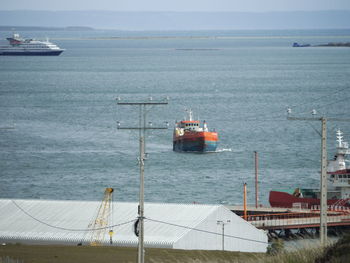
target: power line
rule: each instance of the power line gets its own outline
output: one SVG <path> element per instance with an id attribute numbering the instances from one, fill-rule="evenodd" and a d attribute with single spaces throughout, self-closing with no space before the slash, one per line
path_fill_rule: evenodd
<path id="1" fill-rule="evenodd" d="M 13 200 L 11 200 L 14 205 L 25 214 L 34 220 L 42 224 L 52 228 L 68 231 L 80 232 L 91 231 L 106 229 L 114 227 L 116 227 L 131 223 L 136 221 L 136 219 L 135 219 L 125 222 L 104 227 L 97 228 L 91 229 L 82 229 L 66 228 L 53 225 L 52 225 L 41 220 L 33 216 L 21 207 Z"/>
<path id="2" fill-rule="evenodd" d="M 324 98 L 328 98 L 331 96 L 341 92 L 347 89 L 349 89 L 349 87 L 348 86 L 336 91 L 334 91 L 332 90 L 331 94 L 321 96 L 315 99 L 314 99 L 310 102 L 297 104 L 297 105 L 290 106 L 290 108 L 305 108 L 305 106 L 310 105 Z M 273 111 L 273 112 L 261 114 L 260 116 L 258 115 L 250 115 L 245 118 L 249 118 L 254 117 L 249 121 L 251 121 L 257 118 L 267 116 L 273 121 L 276 119 L 274 118 L 283 117 L 285 116 L 283 115 L 279 114 L 281 113 L 272 114 L 276 112 Z M 319 106 L 315 106 L 312 108 L 321 108 L 344 101 L 350 99 L 348 98 L 342 98 L 342 99 L 331 103 L 325 104 L 323 104 Z M 265 120 L 263 121 L 269 121 L 267 120 L 263 119 Z"/>
<path id="3" fill-rule="evenodd" d="M 147 218 L 144 219 L 158 223 L 165 224 L 177 227 L 188 229 L 200 232 L 217 235 L 222 236 L 223 234 L 221 233 L 214 232 L 205 230 L 182 225 L 171 223 L 163 221 Z M 250 241 L 259 243 L 268 244 L 268 242 L 261 241 L 247 238 L 239 237 L 237 236 L 224 234 L 225 238 L 226 237 L 234 238 L 243 240 L 248 241 Z"/>
<path id="4" fill-rule="evenodd" d="M 290 108 L 303 108 L 308 105 L 311 105 L 320 100 L 324 98 L 328 98 L 331 96 L 341 92 L 347 89 L 349 89 L 349 87 L 348 86 L 336 91 L 334 91 L 332 90 L 331 94 L 321 96 L 315 99 L 314 99 L 310 102 L 297 104 L 297 105 L 290 106 Z M 248 118 L 253 118 L 249 121 L 257 120 L 256 119 L 267 116 L 272 119 L 270 120 L 273 121 L 274 121 L 275 118 L 282 117 L 286 117 L 280 113 L 273 114 L 276 112 L 274 111 L 272 112 L 265 113 L 258 115 L 249 115 L 245 117 Z M 347 99 L 342 99 L 335 102 L 325 105 L 318 106 L 317 108 L 320 108 L 329 105 L 338 103 L 343 101 Z M 258 110 L 255 106 L 255 110 L 258 111 Z M 268 121 L 266 120 L 264 119 L 264 121 Z"/>
<path id="5" fill-rule="evenodd" d="M 324 95 L 319 97 L 315 99 L 312 100 L 314 101 L 310 102 L 313 103 L 320 100 L 324 98 L 328 98 L 332 95 L 334 95 L 343 91 L 347 89 L 349 89 L 349 87 L 347 86 L 337 91 L 333 91 L 333 89 L 330 95 Z M 303 103 L 298 105 L 292 106 L 293 108 L 298 107 L 306 106 L 307 105 L 311 103 Z"/>
<path id="6" fill-rule="evenodd" d="M 349 97 L 346 97 L 342 99 L 335 102 L 330 103 L 326 104 L 323 104 L 317 108 L 323 108 L 330 105 L 337 104 L 340 102 L 347 101 L 350 99 Z"/>
<path id="7" fill-rule="evenodd" d="M 137 130 L 139 131 L 139 145 L 140 149 L 139 154 L 140 178 L 139 202 L 138 211 L 138 219 L 137 223 L 139 227 L 138 242 L 138 263 L 144 263 L 144 207 L 144 175 L 146 155 L 145 152 L 146 145 L 145 140 L 146 134 L 146 130 L 162 129 L 166 129 L 169 127 L 154 127 L 150 121 L 146 126 L 147 113 L 155 106 L 160 105 L 168 105 L 168 98 L 164 101 L 154 102 L 151 96 L 148 101 L 139 102 L 135 101 L 131 102 L 121 102 L 119 96 L 117 99 L 117 105 L 126 105 L 139 107 L 139 122 L 138 126 L 121 127 L 119 121 L 117 124 L 118 129 Z"/>
<path id="8" fill-rule="evenodd" d="M 327 243 L 327 120 L 332 121 L 339 121 L 350 122 L 350 119 L 331 118 L 319 117 L 305 118 L 307 117 L 289 117 L 288 115 L 287 120 L 310 121 L 321 121 L 321 131 L 322 129 L 321 138 L 321 175 L 320 182 L 321 180 L 320 191 L 320 202 L 321 206 L 320 213 L 320 241 L 322 246 L 325 247 Z"/>
<path id="9" fill-rule="evenodd" d="M 52 228 L 68 231 L 77 232 L 85 232 L 99 230 L 125 225 L 131 223 L 135 223 L 137 219 L 130 220 L 125 222 L 108 226 L 99 228 L 89 229 L 82 229 L 66 228 L 53 225 L 45 222 L 33 216 L 29 213 L 26 211 L 13 200 L 11 200 L 14 205 L 21 211 L 32 219 L 42 224 Z M 222 234 L 220 233 L 210 231 L 191 227 L 172 223 L 167 222 L 158 220 L 156 220 L 144 217 L 145 220 L 147 220 L 158 223 L 165 224 L 173 226 L 192 230 L 209 234 L 212 234 L 222 236 Z M 229 235 L 225 234 L 224 237 L 226 237 L 238 239 L 242 240 L 255 242 L 259 243 L 268 244 L 268 242 L 261 241 L 232 235 Z"/>
<path id="10" fill-rule="evenodd" d="M 112 101 L 110 103 L 102 107 L 105 108 L 100 112 L 98 113 L 97 117 L 101 116 L 104 112 L 105 113 L 110 106 L 116 102 Z M 82 130 L 86 130 L 86 128 L 85 126 L 78 129 L 71 134 L 67 137 L 64 139 L 70 139 L 75 135 L 82 131 Z M 93 121 L 92 122 L 88 122 L 89 126 L 92 126 L 93 123 L 95 123 L 101 119 L 94 117 Z M 90 138 L 96 134 L 98 132 L 96 132 L 87 137 L 85 137 L 85 141 L 86 140 Z"/>

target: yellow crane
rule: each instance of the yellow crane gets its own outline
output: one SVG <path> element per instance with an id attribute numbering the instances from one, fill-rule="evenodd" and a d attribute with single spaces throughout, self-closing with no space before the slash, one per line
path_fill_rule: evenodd
<path id="1" fill-rule="evenodd" d="M 112 237 L 114 233 L 112 227 L 110 227 L 108 232 L 108 226 L 112 224 L 112 194 L 115 190 L 112 188 L 106 188 L 104 192 L 104 197 L 100 206 L 98 210 L 97 214 L 89 225 L 89 229 L 91 229 L 90 242 L 90 246 L 99 246 L 103 245 L 103 242 L 107 232 L 107 230 L 110 238 L 110 244 L 112 244 Z"/>

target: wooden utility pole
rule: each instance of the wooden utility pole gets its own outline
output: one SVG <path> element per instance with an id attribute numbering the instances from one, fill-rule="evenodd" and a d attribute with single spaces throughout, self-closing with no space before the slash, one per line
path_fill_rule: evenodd
<path id="1" fill-rule="evenodd" d="M 327 244 L 327 212 L 328 208 L 327 203 L 327 121 L 326 119 L 322 117 L 321 119 L 322 125 L 322 134 L 321 139 L 322 137 L 321 148 L 321 198 L 320 202 L 321 206 L 320 217 L 320 242 L 324 248 Z"/>
<path id="2" fill-rule="evenodd" d="M 258 207 L 258 200 L 259 202 L 258 193 L 258 155 L 257 151 L 254 151 L 255 157 L 255 205 L 257 209 Z"/>
<path id="3" fill-rule="evenodd" d="M 245 182 L 243 186 L 244 186 L 243 193 L 244 191 L 243 196 L 243 204 L 244 212 L 244 216 L 243 216 L 246 221 L 247 219 L 247 185 Z"/>
<path id="4" fill-rule="evenodd" d="M 320 182 L 321 180 L 320 191 L 320 208 L 321 206 L 320 213 L 320 241 L 322 246 L 325 247 L 327 244 L 327 186 L 327 121 L 350 121 L 350 119 L 329 118 L 321 117 L 307 118 L 289 117 L 288 115 L 287 120 L 316 121 L 321 121 L 322 126 L 321 139 L 321 175 Z M 290 113 L 290 111 L 287 112 Z M 315 114 L 317 113 L 312 113 Z"/>
<path id="5" fill-rule="evenodd" d="M 136 127 L 121 127 L 120 122 L 118 122 L 117 129 L 126 129 L 139 130 L 139 154 L 140 178 L 139 203 L 138 212 L 138 226 L 134 226 L 138 228 L 138 231 L 135 230 L 135 233 L 138 233 L 138 263 L 144 263 L 144 163 L 146 159 L 145 156 L 145 140 L 146 130 L 151 129 L 167 129 L 168 125 L 165 127 L 153 127 L 151 123 L 146 125 L 147 106 L 166 105 L 169 103 L 167 102 L 156 102 L 152 101 L 144 102 L 120 102 L 120 98 L 117 98 L 117 105 L 130 105 L 139 107 L 139 125 Z"/>

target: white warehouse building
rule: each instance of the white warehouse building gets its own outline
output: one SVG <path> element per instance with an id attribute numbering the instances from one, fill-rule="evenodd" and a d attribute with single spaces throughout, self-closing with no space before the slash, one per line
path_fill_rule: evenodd
<path id="1" fill-rule="evenodd" d="M 145 203 L 145 247 L 166 248 L 193 250 L 220 250 L 250 252 L 266 252 L 268 243 L 267 234 L 262 230 L 256 228 L 232 212 L 224 206 L 220 205 Z M 5 243 L 40 244 L 64 244 L 69 245 L 88 244 L 92 231 L 86 231 L 89 224 L 96 215 L 101 202 L 95 201 L 36 200 L 20 200 L 0 199 L 0 242 Z M 136 247 L 138 243 L 138 239 L 134 231 L 134 227 L 138 214 L 138 203 L 122 202 L 113 202 L 112 213 L 112 222 L 108 222 L 113 228 L 112 244 L 110 244 L 109 227 L 101 236 L 101 242 L 105 245 Z"/>

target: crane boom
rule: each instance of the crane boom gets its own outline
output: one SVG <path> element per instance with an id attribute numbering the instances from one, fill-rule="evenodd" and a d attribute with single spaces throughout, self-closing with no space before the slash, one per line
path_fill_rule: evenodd
<path id="1" fill-rule="evenodd" d="M 100 246 L 102 245 L 108 229 L 108 226 L 112 224 L 111 220 L 112 214 L 112 194 L 114 190 L 113 188 L 106 188 L 104 192 L 104 197 L 98 210 L 96 217 L 94 217 L 93 221 L 89 224 L 89 228 L 92 229 L 91 234 L 90 241 L 90 245 L 93 246 Z M 110 238 L 110 244 L 112 244 L 112 240 L 113 230 L 112 228 L 108 231 Z"/>

